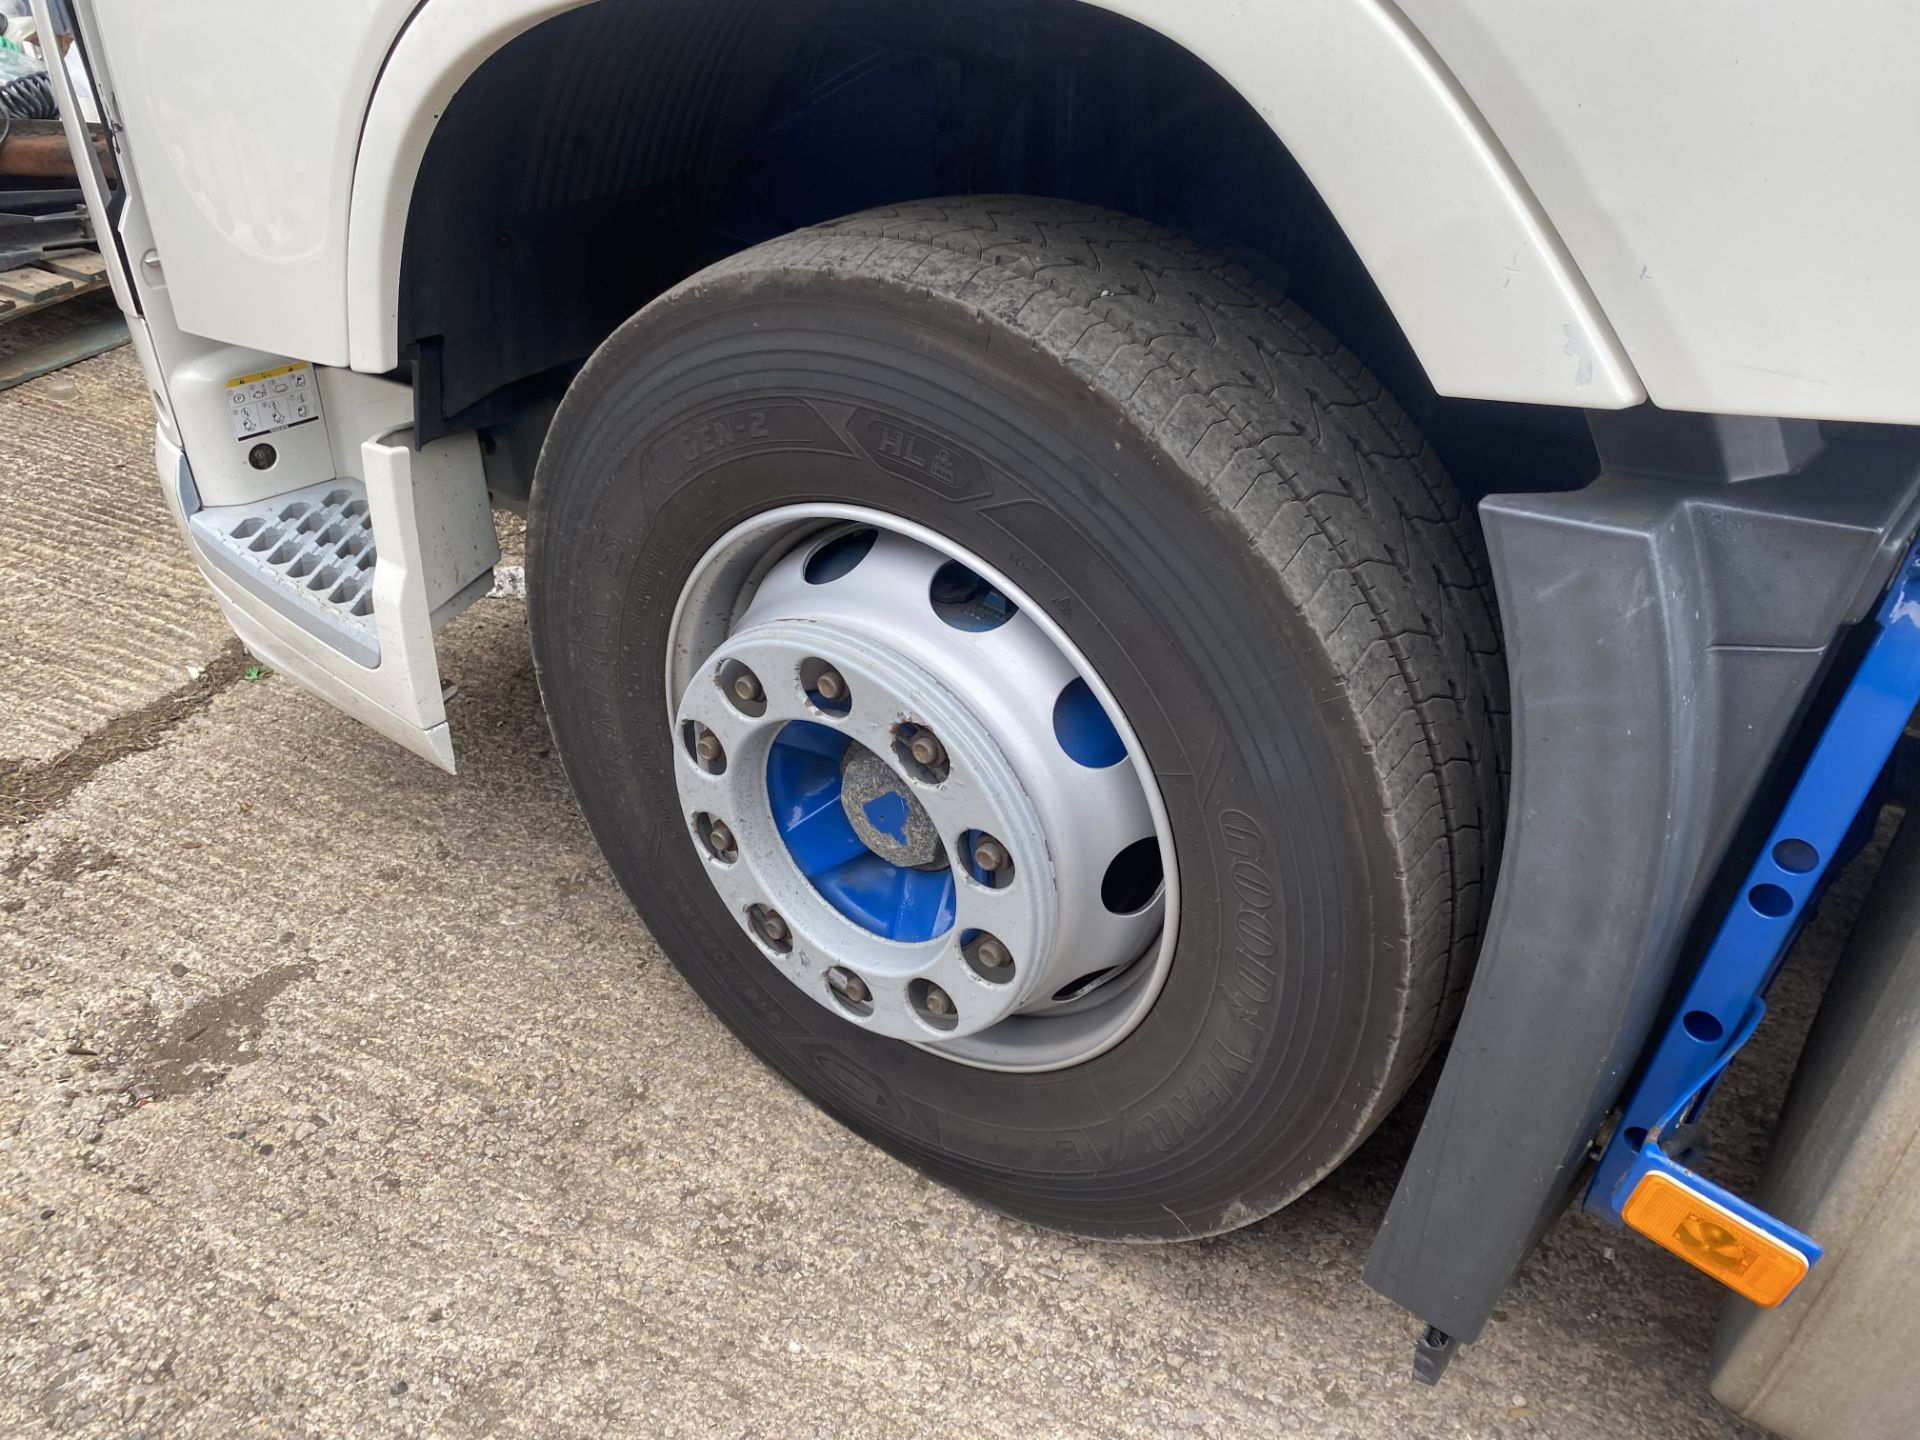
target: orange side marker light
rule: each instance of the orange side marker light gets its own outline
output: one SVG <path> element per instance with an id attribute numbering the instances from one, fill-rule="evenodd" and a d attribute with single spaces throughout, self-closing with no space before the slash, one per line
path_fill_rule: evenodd
<path id="1" fill-rule="evenodd" d="M 1655 1171 L 1644 1174 L 1620 1211 L 1628 1226 L 1757 1305 L 1772 1309 L 1787 1298 L 1810 1270 L 1804 1254 L 1669 1175 Z"/>

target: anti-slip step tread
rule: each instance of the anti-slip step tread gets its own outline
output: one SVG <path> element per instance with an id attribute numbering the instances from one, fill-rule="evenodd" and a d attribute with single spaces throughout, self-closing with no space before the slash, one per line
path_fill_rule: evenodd
<path id="1" fill-rule="evenodd" d="M 205 507 L 193 514 L 190 523 L 222 569 L 288 616 L 361 664 L 378 664 L 379 649 L 373 614 L 373 578 L 377 557 L 364 488 L 357 480 L 341 479 L 245 505 Z"/>

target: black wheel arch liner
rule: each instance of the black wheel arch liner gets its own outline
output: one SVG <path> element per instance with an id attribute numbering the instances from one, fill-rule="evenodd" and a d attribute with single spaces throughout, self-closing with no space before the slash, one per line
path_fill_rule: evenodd
<path id="1" fill-rule="evenodd" d="M 1480 503 L 1505 635 L 1513 704 L 1512 781 L 1504 855 L 1475 979 L 1435 1094 L 1367 1263 L 1367 1282 L 1443 1333 L 1423 1342 L 1430 1379 L 1456 1344 L 1477 1339 L 1502 1291 L 1581 1179 L 1590 1144 L 1638 1064 L 1698 917 L 1761 782 L 1794 733 L 1841 638 L 1871 611 L 1914 531 L 1920 499 L 1920 435 L 1899 429 L 1639 409 L 1589 415 L 1603 470 L 1577 492 L 1495 495 Z"/>

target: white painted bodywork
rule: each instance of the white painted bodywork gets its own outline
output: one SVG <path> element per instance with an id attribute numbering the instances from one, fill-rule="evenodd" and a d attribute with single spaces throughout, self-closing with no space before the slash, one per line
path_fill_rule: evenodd
<path id="1" fill-rule="evenodd" d="M 1212 65 L 1257 107 L 1303 165 L 1371 271 L 1436 386 L 1445 393 L 1612 408 L 1638 403 L 1645 395 L 1586 287 L 1478 119 L 1397 12 L 1372 0 L 1302 0 L 1256 6 L 1221 0 L 1099 0 L 1102 5 L 1170 35 Z M 351 364 L 377 370 L 396 364 L 399 273 L 407 203 L 434 124 L 459 85 L 492 51 L 535 21 L 578 6 L 582 0 L 445 0 L 427 5 L 399 40 L 369 114 L 348 212 L 348 338 Z"/>
<path id="2" fill-rule="evenodd" d="M 330 0 L 324 7 L 267 0 L 235 5 L 221 0 L 94 0 L 89 39 L 104 53 L 126 146 L 138 168 L 142 199 L 165 260 L 178 324 L 187 332 L 335 366 L 346 363 L 346 206 L 365 116 L 381 66 L 418 0 Z"/>
<path id="3" fill-rule="evenodd" d="M 1818 6 L 1775 0 L 1621 0 L 1598 6 L 1555 0 L 1402 0 L 1403 7 L 1486 118 L 1572 257 L 1654 400 L 1663 408 L 1913 423 L 1920 420 L 1920 354 L 1912 336 L 1920 311 L 1920 96 L 1920 9 L 1905 0 L 1845 0 Z"/>
<path id="4" fill-rule="evenodd" d="M 116 226 L 121 250 L 105 245 L 110 281 L 150 385 L 156 412 L 155 465 L 170 512 L 224 616 L 252 654 L 355 719 L 450 772 L 454 762 L 432 635 L 458 606 L 435 607 L 435 596 L 458 593 L 491 567 L 498 554 L 489 525 L 474 535 L 473 505 L 485 523 L 485 483 L 477 438 L 462 434 L 423 448 L 412 444 L 410 389 L 395 382 L 341 368 L 315 368 L 324 422 L 277 433 L 278 461 L 265 471 L 250 466 L 226 419 L 225 379 L 305 355 L 291 348 L 248 343 L 179 315 L 175 302 L 205 295 L 219 269 L 204 256 L 173 249 L 162 263 L 147 201 L 150 188 L 171 201 L 217 202 L 197 192 L 183 197 L 164 163 L 159 186 L 146 185 L 142 156 L 122 133 L 117 155 L 126 187 Z M 372 587 L 379 662 L 361 665 L 312 637 L 218 567 L 187 523 L 188 504 L 241 504 L 340 476 L 364 482 L 378 554 Z M 104 183 L 90 145 L 76 127 L 69 80 L 57 69 L 50 74 L 91 209 L 105 215 Z M 93 59 L 109 100 L 118 100 L 117 73 L 105 51 Z M 104 33 L 88 0 L 76 2 L 90 38 Z M 44 0 L 34 0 L 41 33 L 55 33 Z M 466 518 L 460 546 L 445 545 L 447 525 Z M 252 333 L 268 338 L 279 334 L 268 309 Z M 191 486 L 182 484 L 182 457 L 191 468 Z M 221 305 L 231 311 L 235 286 Z"/>
<path id="5" fill-rule="evenodd" d="M 1818 8 L 1734 0 L 1631 0 L 1604 8 L 1548 0 L 1096 0 L 1167 35 L 1213 65 L 1259 110 L 1315 183 L 1373 275 L 1439 391 L 1462 396 L 1612 408 L 1650 398 L 1670 408 L 1920 422 L 1920 368 L 1905 332 L 1920 307 L 1920 271 L 1907 256 L 1920 214 L 1920 122 L 1907 69 L 1920 44 L 1920 10 L 1881 0 Z M 269 0 L 240 8 L 208 0 L 95 0 L 99 31 L 182 327 L 197 335 L 374 371 L 396 363 L 400 242 L 418 160 L 447 101 L 488 54 L 525 29 L 586 0 L 340 0 L 322 13 Z"/>
<path id="6" fill-rule="evenodd" d="M 1270 124 L 1345 230 L 1441 393 L 1609 410 L 1652 401 L 1676 409 L 1920 423 L 1920 361 L 1908 335 L 1920 307 L 1920 269 L 1910 256 L 1920 224 L 1920 112 L 1907 71 L 1920 43 L 1920 9 L 1874 0 L 1814 11 L 1777 0 L 1625 0 L 1604 8 L 1548 0 L 1089 0 L 1160 32 L 1215 68 Z M 76 0 L 128 187 L 117 230 L 130 267 L 112 276 L 155 396 L 163 481 L 185 453 L 207 504 L 244 503 L 357 471 L 384 498 L 374 517 L 389 606 L 402 605 L 397 584 L 429 562 L 418 537 L 434 529 L 405 472 L 426 459 L 391 437 L 407 417 L 405 388 L 373 379 L 398 365 L 401 251 L 419 163 L 450 100 L 489 56 L 534 25 L 594 0 L 338 0 L 321 10 L 277 0 Z M 227 584 L 198 556 L 239 634 L 292 677 L 441 764 L 450 764 L 431 640 L 415 605 L 400 614 L 377 670 L 357 670 Z M 221 411 L 227 378 L 281 359 L 310 361 L 329 404 L 327 435 L 289 436 L 279 465 L 251 470 Z M 484 495 L 478 447 L 432 455 L 444 494 Z"/>

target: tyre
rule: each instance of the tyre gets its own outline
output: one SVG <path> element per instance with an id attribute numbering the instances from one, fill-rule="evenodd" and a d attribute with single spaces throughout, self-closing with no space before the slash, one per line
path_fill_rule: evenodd
<path id="1" fill-rule="evenodd" d="M 1320 327 L 1228 266 L 1156 227 L 1071 203 L 988 197 L 869 212 L 760 245 L 698 274 L 633 317 L 590 358 L 561 405 L 541 458 L 530 507 L 529 594 L 535 661 L 560 755 L 608 861 L 664 950 L 715 1013 L 767 1063 L 854 1130 L 938 1179 L 1020 1218 L 1097 1237 L 1197 1237 L 1241 1225 L 1298 1197 L 1364 1138 L 1435 1050 L 1458 1006 L 1478 939 L 1501 811 L 1502 670 L 1477 539 L 1445 476 L 1393 402 Z"/>

